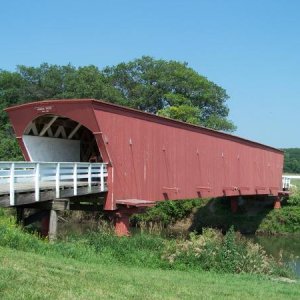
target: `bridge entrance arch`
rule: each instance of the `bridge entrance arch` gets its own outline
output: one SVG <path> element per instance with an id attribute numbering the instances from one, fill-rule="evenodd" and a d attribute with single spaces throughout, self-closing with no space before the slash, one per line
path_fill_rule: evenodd
<path id="1" fill-rule="evenodd" d="M 31 161 L 62 162 L 103 162 L 96 139 L 92 131 L 78 122 L 67 117 L 51 114 L 47 114 L 45 115 L 39 116 L 30 122 L 24 130 L 22 138 L 25 147 Z"/>

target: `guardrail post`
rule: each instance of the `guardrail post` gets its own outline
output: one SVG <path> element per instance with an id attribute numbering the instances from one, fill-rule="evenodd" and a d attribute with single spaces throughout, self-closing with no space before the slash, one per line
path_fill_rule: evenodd
<path id="1" fill-rule="evenodd" d="M 73 172 L 73 182 L 74 192 L 74 196 L 78 195 L 77 194 L 77 163 L 74 163 Z"/>
<path id="2" fill-rule="evenodd" d="M 88 167 L 88 190 L 89 194 L 91 192 L 92 182 L 92 164 L 90 163 Z"/>
<path id="3" fill-rule="evenodd" d="M 100 173 L 100 179 L 101 185 L 100 189 L 102 193 L 104 190 L 104 166 L 105 165 L 101 164 Z"/>
<path id="4" fill-rule="evenodd" d="M 287 176 L 282 176 L 282 188 L 285 190 L 289 190 L 291 186 L 291 177 Z"/>
<path id="5" fill-rule="evenodd" d="M 40 163 L 36 163 L 35 168 L 35 177 L 34 175 L 35 183 L 35 201 L 39 201 L 40 199 Z"/>
<path id="6" fill-rule="evenodd" d="M 56 188 L 56 198 L 60 198 L 60 163 L 57 163 L 56 168 L 55 184 Z"/>
<path id="7" fill-rule="evenodd" d="M 14 189 L 15 185 L 15 180 L 14 176 L 15 170 L 15 165 L 16 164 L 12 163 L 10 169 L 10 204 L 12 207 L 15 203 L 15 193 Z"/>

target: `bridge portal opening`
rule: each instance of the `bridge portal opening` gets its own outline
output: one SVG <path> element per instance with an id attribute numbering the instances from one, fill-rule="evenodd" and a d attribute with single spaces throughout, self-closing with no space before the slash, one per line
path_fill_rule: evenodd
<path id="1" fill-rule="evenodd" d="M 30 123 L 25 130 L 22 138 L 31 161 L 60 162 L 102 162 L 102 160 L 94 134 L 87 128 L 81 124 L 71 119 L 62 116 L 52 115 L 44 115 L 37 118 Z"/>

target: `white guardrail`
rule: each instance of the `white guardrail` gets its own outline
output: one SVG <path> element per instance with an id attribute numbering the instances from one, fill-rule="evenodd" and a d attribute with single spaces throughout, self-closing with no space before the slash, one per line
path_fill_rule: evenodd
<path id="1" fill-rule="evenodd" d="M 282 179 L 282 186 L 283 190 L 289 190 L 291 185 L 291 178 L 288 176 L 284 176 L 283 174 Z"/>
<path id="2" fill-rule="evenodd" d="M 47 187 L 55 189 L 55 194 L 56 198 L 60 198 L 60 192 L 62 187 L 69 187 L 73 188 L 73 194 L 75 197 L 79 186 L 87 186 L 90 192 L 93 184 L 99 185 L 99 192 L 105 191 L 107 174 L 107 164 L 103 163 L 62 162 L 0 162 L 0 186 L 2 193 L 6 189 L 10 197 L 10 205 L 15 205 L 15 194 L 19 189 L 30 188 L 35 192 L 35 201 L 40 201 L 40 192 L 41 188 L 46 189 Z"/>
<path id="3" fill-rule="evenodd" d="M 282 176 L 282 185 L 284 189 L 289 190 L 293 185 L 291 184 L 291 180 L 293 179 L 300 180 L 300 175 L 292 175 L 292 174 L 290 175 L 286 174 Z"/>

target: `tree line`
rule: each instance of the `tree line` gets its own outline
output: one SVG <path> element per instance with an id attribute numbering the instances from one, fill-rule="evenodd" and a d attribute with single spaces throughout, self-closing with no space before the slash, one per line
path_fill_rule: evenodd
<path id="1" fill-rule="evenodd" d="M 300 174 L 300 148 L 285 148 L 287 149 L 282 149 L 284 152 L 284 172 L 287 173 L 295 173 Z"/>
<path id="2" fill-rule="evenodd" d="M 100 99 L 166 117 L 227 132 L 232 132 L 237 128 L 228 118 L 229 109 L 226 104 L 228 96 L 224 89 L 189 67 L 187 63 L 157 59 L 148 56 L 144 56 L 132 61 L 111 66 L 100 69 L 96 66 L 92 65 L 80 67 L 76 67 L 70 64 L 61 66 L 44 63 L 37 67 L 32 67 L 21 65 L 17 66 L 15 71 L 0 70 L 0 160 L 8 160 L 23 159 L 16 143 L 6 114 L 3 109 L 10 106 L 35 101 L 50 99 L 90 98 Z"/>

